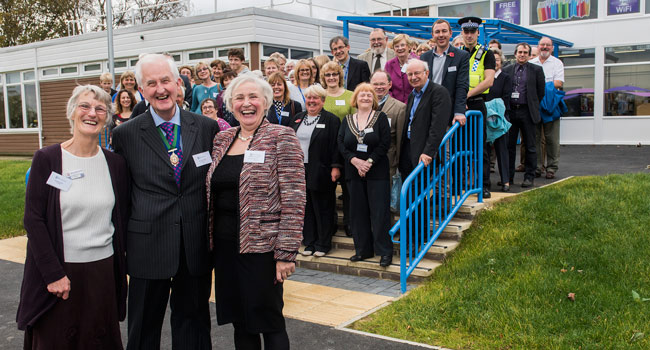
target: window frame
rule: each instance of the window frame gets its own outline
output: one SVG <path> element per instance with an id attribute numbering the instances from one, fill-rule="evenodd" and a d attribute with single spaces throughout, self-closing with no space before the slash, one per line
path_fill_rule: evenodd
<path id="1" fill-rule="evenodd" d="M 40 118 L 38 107 L 39 101 L 39 95 L 37 87 L 36 71 L 32 69 L 0 73 L 0 92 L 3 97 L 3 106 L 5 126 L 4 128 L 0 128 L 0 133 L 33 132 L 38 131 L 40 126 Z M 21 111 L 22 123 L 21 127 L 11 127 L 11 124 L 9 110 L 9 100 L 7 96 L 7 87 L 19 86 L 19 90 L 21 99 Z M 36 108 L 37 117 L 39 124 L 35 127 L 28 127 L 27 114 L 27 107 L 25 91 L 25 86 L 28 84 L 33 84 L 35 88 Z M 7 83 L 6 74 L 17 73 L 20 79 L 20 82 Z M 24 79 L 24 74 L 28 72 L 33 72 L 35 78 L 31 79 Z"/>

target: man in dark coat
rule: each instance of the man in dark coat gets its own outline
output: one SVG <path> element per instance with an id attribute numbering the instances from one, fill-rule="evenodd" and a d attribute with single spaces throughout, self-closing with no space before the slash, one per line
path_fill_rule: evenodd
<path id="1" fill-rule="evenodd" d="M 115 151 L 126 159 L 131 177 L 131 208 L 127 231 L 127 262 L 130 278 L 128 308 L 128 349 L 159 349 L 162 324 L 169 299 L 171 309 L 172 349 L 211 349 L 209 301 L 211 286 L 211 262 L 208 245 L 205 179 L 208 168 L 214 135 L 219 131 L 217 122 L 205 117 L 181 110 L 176 103 L 177 92 L 182 82 L 172 59 L 159 53 L 142 56 L 136 66 L 135 73 L 142 93 L 151 106 L 139 117 L 114 129 L 113 140 Z"/>
<path id="2" fill-rule="evenodd" d="M 534 186 L 535 171 L 537 164 L 537 157 L 535 141 L 535 125 L 541 122 L 539 103 L 543 99 L 545 92 L 545 77 L 542 67 L 528 62 L 530 57 L 531 47 L 526 43 L 521 43 L 516 46 L 515 53 L 516 62 L 502 69 L 512 78 L 512 93 L 510 103 L 510 121 L 512 125 L 509 131 L 508 143 L 510 178 L 510 183 L 513 183 L 515 168 L 514 164 L 516 152 L 517 135 L 521 129 L 522 142 L 525 146 L 525 173 L 522 187 L 530 187 Z"/>
<path id="3" fill-rule="evenodd" d="M 359 83 L 368 82 L 370 78 L 370 72 L 367 62 L 353 58 L 349 54 L 350 47 L 348 39 L 342 36 L 336 36 L 330 40 L 330 47 L 335 60 L 343 67 L 344 75 L 344 87 L 348 90 L 353 91 Z"/>

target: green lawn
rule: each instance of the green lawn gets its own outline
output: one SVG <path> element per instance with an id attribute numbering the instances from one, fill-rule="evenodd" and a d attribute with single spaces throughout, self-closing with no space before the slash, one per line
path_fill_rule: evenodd
<path id="1" fill-rule="evenodd" d="M 391 305 L 352 326 L 356 329 L 456 349 L 650 349 L 650 299 L 650 271 L 650 173 L 575 178 L 556 185 L 520 195 L 480 214 L 454 254 L 425 284 Z M 575 302 L 568 298 L 569 293 L 575 293 Z"/>
<path id="2" fill-rule="evenodd" d="M 25 184 L 24 182 L 26 170 L 30 167 L 31 161 L 25 160 L 0 160 L 0 239 L 17 236 L 26 234 L 23 227 L 23 221 L 25 194 Z"/>

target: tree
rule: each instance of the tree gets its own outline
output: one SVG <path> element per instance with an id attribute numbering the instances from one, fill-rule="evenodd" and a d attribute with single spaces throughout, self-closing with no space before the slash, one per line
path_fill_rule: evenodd
<path id="1" fill-rule="evenodd" d="M 0 47 L 4 47 L 95 31 L 106 30 L 106 0 L 0 0 Z M 148 23 L 184 16 L 189 10 L 187 1 L 169 0 L 112 0 L 114 28 L 135 24 Z"/>

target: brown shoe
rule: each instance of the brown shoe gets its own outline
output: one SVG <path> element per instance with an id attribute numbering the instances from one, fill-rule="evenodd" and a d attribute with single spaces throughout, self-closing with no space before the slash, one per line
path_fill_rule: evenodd
<path id="1" fill-rule="evenodd" d="M 515 170 L 517 172 L 524 172 L 525 170 L 525 166 L 522 164 L 521 164 L 517 166 Z"/>
<path id="2" fill-rule="evenodd" d="M 547 171 L 546 174 L 546 179 L 554 179 L 555 177 L 555 176 L 554 172 L 550 171 Z"/>

